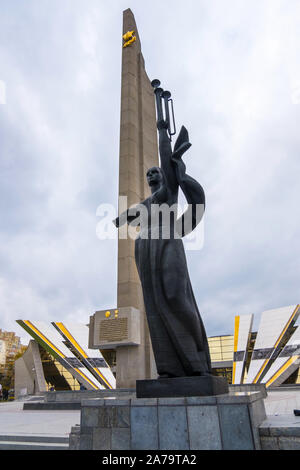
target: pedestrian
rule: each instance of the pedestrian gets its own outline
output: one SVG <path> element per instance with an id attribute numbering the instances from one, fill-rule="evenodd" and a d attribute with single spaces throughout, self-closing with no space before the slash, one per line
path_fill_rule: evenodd
<path id="1" fill-rule="evenodd" d="M 6 401 L 7 401 L 8 397 L 8 390 L 7 389 L 3 389 L 2 395 L 3 393 L 3 400 Z"/>

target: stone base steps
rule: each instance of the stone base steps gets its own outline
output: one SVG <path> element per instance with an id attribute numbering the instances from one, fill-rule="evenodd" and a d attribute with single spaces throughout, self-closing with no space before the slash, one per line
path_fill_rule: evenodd
<path id="1" fill-rule="evenodd" d="M 62 436 L 58 436 L 34 435 L 0 435 L 0 450 L 69 450 L 69 437 Z"/>
<path id="2" fill-rule="evenodd" d="M 19 397 L 17 401 L 35 401 L 44 401 L 44 396 L 42 395 L 27 395 L 25 396 Z"/>
<path id="3" fill-rule="evenodd" d="M 81 403 L 71 402 L 25 402 L 23 406 L 23 410 L 80 410 L 81 408 Z"/>
<path id="4" fill-rule="evenodd" d="M 81 426 L 72 427 L 70 437 L 70 450 L 204 450 L 249 450 L 260 449 L 258 427 L 266 418 L 263 400 L 263 395 L 261 391 L 250 393 L 237 392 L 232 395 L 226 394 L 211 396 L 166 398 L 122 399 L 118 400 L 104 399 L 92 399 L 82 400 L 81 419 Z"/>
<path id="5" fill-rule="evenodd" d="M 300 426 L 294 426 L 292 425 L 287 427 L 283 426 L 270 426 L 272 427 L 265 426 L 261 426 L 259 430 L 260 439 L 261 445 L 262 450 L 300 450 Z"/>

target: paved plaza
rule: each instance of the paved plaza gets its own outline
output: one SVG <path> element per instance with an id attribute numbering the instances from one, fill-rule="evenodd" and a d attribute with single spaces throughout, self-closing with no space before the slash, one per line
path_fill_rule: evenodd
<path id="1" fill-rule="evenodd" d="M 0 435 L 23 435 L 68 436 L 71 431 L 71 427 L 80 424 L 80 410 L 70 411 L 37 411 L 27 410 L 23 411 L 24 402 L 18 401 L 5 403 L 5 402 L 0 403 Z"/>
<path id="2" fill-rule="evenodd" d="M 0 402 L 0 435 L 19 435 L 56 436 L 67 437 L 71 431 L 72 426 L 80 423 L 80 410 L 70 411 L 57 411 L 23 410 L 24 401 L 16 401 L 12 402 Z M 300 427 L 300 416 L 295 416 L 293 412 L 296 409 L 300 409 L 300 388 L 283 389 L 279 391 L 269 391 L 265 401 L 265 407 L 267 415 L 267 420 L 262 424 L 265 426 Z"/>
<path id="3" fill-rule="evenodd" d="M 293 409 L 300 409 L 300 387 L 296 388 L 297 387 L 292 388 L 283 389 L 276 391 L 268 391 L 268 395 L 265 400 L 265 404 L 266 414 L 269 416 L 284 415 L 288 415 L 293 414 Z"/>

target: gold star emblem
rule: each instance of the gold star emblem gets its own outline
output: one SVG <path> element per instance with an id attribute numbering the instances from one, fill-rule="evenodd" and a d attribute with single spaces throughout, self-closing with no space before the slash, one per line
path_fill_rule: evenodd
<path id="1" fill-rule="evenodd" d="M 123 39 L 124 43 L 123 46 L 124 48 L 127 47 L 135 41 L 136 41 L 136 36 L 134 36 L 134 32 L 136 31 L 132 30 L 134 31 L 129 31 L 123 35 Z"/>

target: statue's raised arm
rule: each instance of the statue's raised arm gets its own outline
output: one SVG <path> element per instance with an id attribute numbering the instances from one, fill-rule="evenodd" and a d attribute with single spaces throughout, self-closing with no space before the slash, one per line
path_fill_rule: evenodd
<path id="1" fill-rule="evenodd" d="M 171 383 L 172 394 L 176 388 L 177 378 L 198 376 L 202 379 L 201 383 L 212 383 L 210 354 L 205 329 L 197 306 L 188 271 L 183 242 L 176 230 L 165 231 L 166 221 L 163 212 L 169 206 L 169 224 L 182 222 L 187 215 L 191 215 L 193 230 L 200 221 L 204 211 L 205 199 L 203 188 L 197 181 L 186 174 L 186 168 L 181 156 L 191 147 L 187 130 L 182 126 L 173 149 L 171 143 L 172 136 L 175 132 L 171 131 L 169 107 L 170 93 L 159 88 L 160 82 L 155 79 L 152 84 L 156 98 L 157 122 L 161 166 L 148 169 L 146 177 L 151 191 L 151 196 L 141 203 L 147 211 L 147 217 L 140 221 L 140 231 L 135 241 L 135 260 L 143 292 L 144 303 L 159 380 L 163 381 L 162 385 Z M 176 221 L 176 207 L 180 187 L 183 192 L 190 208 Z M 117 223 L 132 223 L 128 212 L 124 212 Z M 200 204 L 203 209 L 202 214 L 197 218 L 197 208 Z M 156 209 L 161 212 L 162 217 L 155 217 Z M 170 216 L 175 205 L 175 215 Z M 163 114 L 163 100 L 166 108 Z M 208 389 L 205 384 L 205 394 Z M 167 396 L 158 394 L 152 396 Z"/>
<path id="2" fill-rule="evenodd" d="M 171 205 L 178 202 L 178 187 L 180 187 L 185 197 L 188 204 L 188 208 L 184 214 L 177 220 L 177 232 L 183 236 L 191 232 L 199 223 L 203 216 L 205 208 L 205 195 L 202 186 L 193 178 L 186 173 L 186 167 L 182 159 L 183 155 L 191 146 L 187 129 L 182 125 L 173 150 L 171 144 L 172 137 L 176 132 L 175 122 L 173 108 L 173 101 L 170 99 L 171 93 L 160 88 L 160 81 L 156 79 L 151 82 L 154 90 L 156 100 L 157 118 L 157 125 L 159 136 L 159 148 L 162 172 L 165 176 L 165 181 L 168 191 L 168 199 L 167 203 Z M 169 102 L 171 105 L 174 132 L 171 129 L 171 119 L 169 107 Z M 165 110 L 163 113 L 163 101 Z"/>
<path id="3" fill-rule="evenodd" d="M 157 127 L 159 135 L 159 148 L 161 167 L 165 177 L 165 183 L 168 189 L 169 195 L 173 199 L 177 200 L 178 188 L 178 182 L 177 180 L 174 166 L 172 162 L 172 154 L 171 137 L 173 134 L 170 125 L 170 118 L 168 102 L 170 96 L 170 92 L 166 91 L 159 87 L 160 83 L 159 80 L 155 79 L 151 83 L 154 89 L 156 99 L 157 119 Z M 162 106 L 162 100 L 164 100 L 165 106 L 165 118 L 164 118 Z"/>

